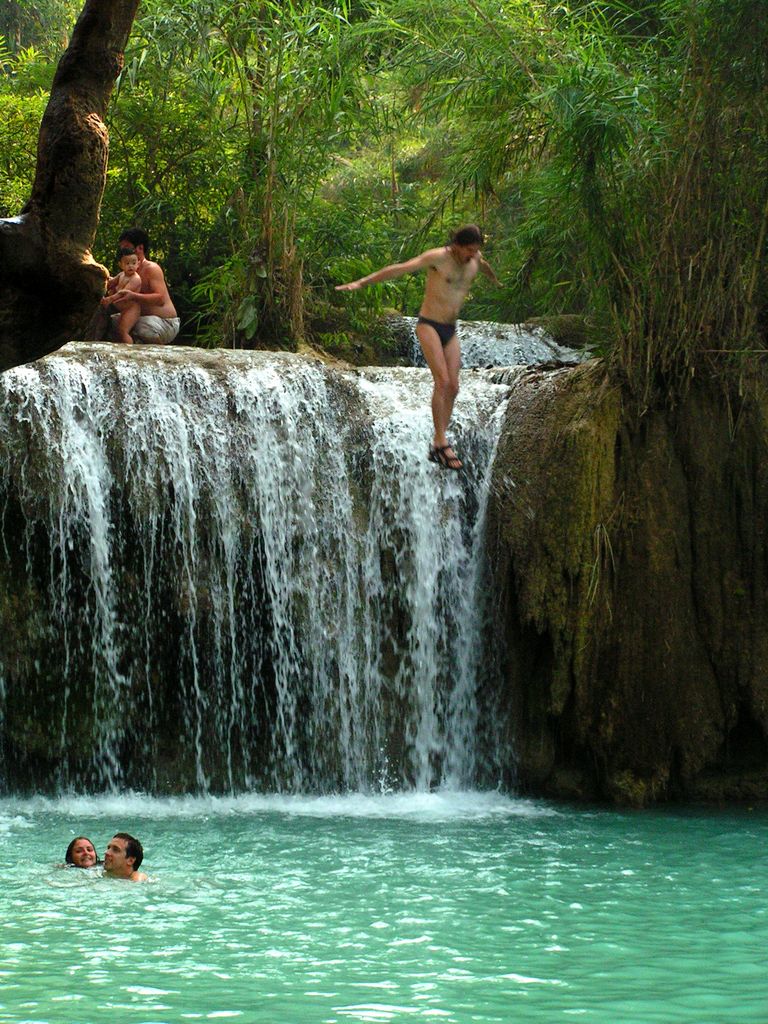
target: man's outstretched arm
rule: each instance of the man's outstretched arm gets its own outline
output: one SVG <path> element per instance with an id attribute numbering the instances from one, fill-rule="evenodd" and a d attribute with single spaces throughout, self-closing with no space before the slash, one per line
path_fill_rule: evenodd
<path id="1" fill-rule="evenodd" d="M 405 262 L 389 265 L 355 281 L 336 286 L 335 290 L 356 290 L 365 286 L 400 277 L 408 273 L 416 272 L 425 269 L 442 250 L 433 249 L 426 252 Z"/>

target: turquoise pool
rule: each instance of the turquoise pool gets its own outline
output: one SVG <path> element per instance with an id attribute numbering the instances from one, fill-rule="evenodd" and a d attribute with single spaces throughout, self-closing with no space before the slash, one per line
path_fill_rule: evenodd
<path id="1" fill-rule="evenodd" d="M 0 801 L 0 856 L 3 867 L 0 976 L 0 1020 L 5 1024 L 174 1024 L 187 1021 L 282 1022 L 289 1024 L 424 1021 L 625 1024 L 764 1024 L 768 1018 L 767 812 L 676 811 L 625 813 L 565 807 L 469 792 L 379 796 L 150 799 L 138 795 Z M 103 879 L 99 873 L 57 868 L 69 839 L 84 832 L 101 852 L 116 829 L 132 831 L 144 842 L 147 885 Z"/>

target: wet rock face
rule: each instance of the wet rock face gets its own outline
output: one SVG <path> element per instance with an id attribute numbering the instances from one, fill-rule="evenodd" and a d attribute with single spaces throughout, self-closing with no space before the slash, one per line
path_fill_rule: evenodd
<path id="1" fill-rule="evenodd" d="M 576 369 L 518 371 L 508 377 L 514 388 L 494 469 L 489 525 L 495 569 L 504 592 L 507 670 L 504 708 L 517 759 L 517 782 L 527 791 L 564 797 L 595 798 L 639 805 L 663 799 L 752 799 L 768 797 L 768 552 L 762 526 L 768 513 L 768 409 L 764 399 L 752 398 L 731 405 L 721 390 L 696 388 L 677 410 L 649 412 L 634 426 L 623 411 L 620 391 L 606 387 L 598 366 L 589 364 Z"/>

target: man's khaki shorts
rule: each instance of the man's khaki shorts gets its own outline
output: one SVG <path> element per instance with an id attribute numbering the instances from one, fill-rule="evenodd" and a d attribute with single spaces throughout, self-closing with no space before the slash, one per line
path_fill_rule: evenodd
<path id="1" fill-rule="evenodd" d="M 178 317 L 172 318 L 162 318 L 155 316 L 141 316 L 132 329 L 131 333 L 135 340 L 148 343 L 171 344 L 179 333 L 180 321 Z"/>
<path id="2" fill-rule="evenodd" d="M 163 318 L 156 316 L 140 316 L 130 333 L 135 341 L 146 343 L 163 344 L 171 344 L 179 333 L 180 325 L 180 318 Z"/>

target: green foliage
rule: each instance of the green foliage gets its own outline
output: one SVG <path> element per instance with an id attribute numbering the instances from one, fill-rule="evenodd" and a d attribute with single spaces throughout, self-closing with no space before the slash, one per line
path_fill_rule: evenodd
<path id="1" fill-rule="evenodd" d="M 29 197 L 34 177 L 38 130 L 47 101 L 47 93 L 52 75 L 52 68 L 33 46 L 13 54 L 0 39 L 0 216 L 7 217 L 17 214 Z"/>
<path id="2" fill-rule="evenodd" d="M 6 40 L 1 34 L 0 37 L 0 73 L 7 73 L 13 70 L 13 56 L 12 51 L 8 48 Z"/>
<path id="3" fill-rule="evenodd" d="M 172 282 L 186 281 L 189 306 L 182 316 L 200 323 L 208 343 L 219 328 L 230 343 L 252 343 L 255 339 L 293 343 L 303 335 L 303 254 L 297 250 L 297 224 L 312 201 L 332 157 L 333 140 L 343 132 L 356 63 L 347 56 L 345 4 L 279 3 L 267 0 L 247 5 L 211 0 L 182 4 L 153 0 L 136 26 L 111 121 L 113 147 L 103 223 L 105 237 L 112 237 L 131 209 L 130 220 L 146 225 L 166 261 Z M 220 304 L 225 299 L 238 310 L 234 316 Z"/>
<path id="4" fill-rule="evenodd" d="M 627 200 L 620 241 L 614 248 L 615 271 L 610 282 L 618 343 L 612 354 L 614 362 L 648 402 L 657 387 L 674 396 L 702 369 L 730 370 L 732 355 L 765 349 L 768 296 L 765 267 L 768 214 L 768 25 L 753 0 L 709 0 L 694 7 L 682 0 L 668 0 L 662 6 L 664 38 L 653 48 L 666 56 L 656 77 L 656 98 L 662 126 L 646 166 L 631 165 L 626 176 Z"/>
<path id="5" fill-rule="evenodd" d="M 56 60 L 66 46 L 71 29 L 82 7 L 82 0 L 4 0 L 0 10 L 0 34 L 12 52 L 16 53 L 34 46 L 44 51 L 47 59 Z"/>
<path id="6" fill-rule="evenodd" d="M 353 344 L 349 334 L 342 332 L 332 332 L 322 333 L 317 334 L 317 340 L 324 350 L 331 354 L 339 356 L 343 358 L 348 354 Z"/>
<path id="7" fill-rule="evenodd" d="M 513 258 L 500 262 L 506 286 L 500 309 L 521 319 L 533 313 L 587 312 L 612 333 L 611 362 L 647 403 L 659 388 L 675 397 L 718 346 L 738 351 L 764 347 L 766 308 L 766 64 L 768 22 L 756 0 L 669 0 L 652 4 L 619 1 L 538 4 L 527 0 L 452 0 L 436 5 L 406 0 L 381 3 L 380 28 L 402 38 L 391 63 L 419 104 L 413 113 L 427 123 L 443 122 L 449 147 L 435 201 L 436 212 L 467 192 L 488 205 L 492 239 Z"/>
<path id="8" fill-rule="evenodd" d="M 603 353 L 646 403 L 660 389 L 678 395 L 694 372 L 764 347 L 767 326 L 766 239 L 768 228 L 768 25 L 762 0 L 289 0 L 184 0 L 144 0 L 110 114 L 111 155 L 96 256 L 110 258 L 118 231 L 132 223 L 147 227 L 187 329 L 207 345 L 295 344 L 311 332 L 337 348 L 346 334 L 363 334 L 388 306 L 416 313 L 424 282 L 411 276 L 353 293 L 335 293 L 332 287 L 436 244 L 459 222 L 479 221 L 487 233 L 486 255 L 503 281 L 500 289 L 481 282 L 463 309 L 467 317 L 524 321 L 534 316 L 577 315 L 604 333 Z M 0 18 L 0 214 L 18 213 L 31 188 L 37 130 L 58 54 L 80 3 L 46 0 L 35 5 L 11 3 Z M 325 326 L 329 304 L 344 321 Z"/>
<path id="9" fill-rule="evenodd" d="M 36 150 L 36 134 L 45 105 L 44 101 L 15 98 L 0 94 L 0 216 L 7 217 L 17 214 L 29 197 L 34 173 Z"/>
<path id="10" fill-rule="evenodd" d="M 245 319 L 245 327 L 258 326 L 252 296 L 241 297 L 246 293 L 248 277 L 244 262 L 239 255 L 234 255 L 202 276 L 192 287 L 191 296 L 197 307 L 196 320 L 198 342 L 205 347 L 238 347 L 238 337 L 241 330 L 243 305 L 249 300 L 255 314 Z"/>

